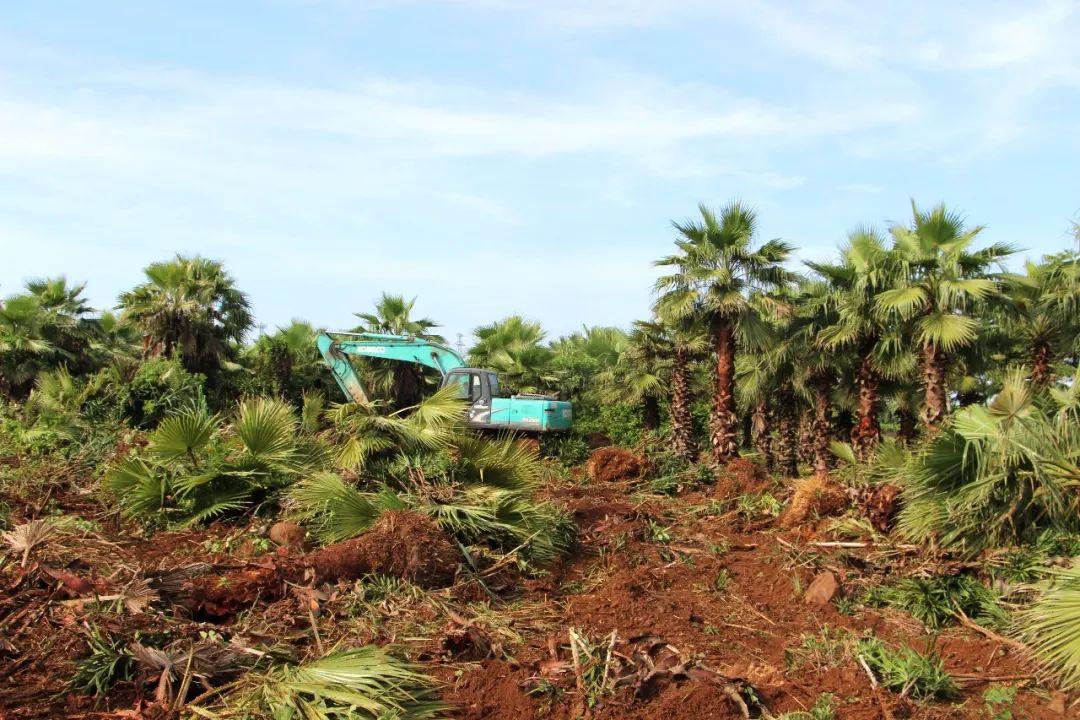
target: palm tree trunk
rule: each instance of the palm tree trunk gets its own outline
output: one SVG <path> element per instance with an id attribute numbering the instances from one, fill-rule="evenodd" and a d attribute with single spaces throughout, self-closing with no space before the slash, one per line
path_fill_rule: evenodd
<path id="1" fill-rule="evenodd" d="M 690 408 L 689 352 L 684 347 L 675 347 L 672 373 L 672 387 L 671 410 L 672 431 L 676 455 L 687 462 L 692 462 L 696 459 L 697 449 L 693 433 L 693 423 Z"/>
<path id="2" fill-rule="evenodd" d="M 863 460 L 867 459 L 880 439 L 881 431 L 878 417 L 879 399 L 878 393 L 880 378 L 874 369 L 869 349 L 864 347 L 861 357 L 856 379 L 858 391 L 857 410 L 857 421 L 852 434 L 854 448 L 859 458 Z"/>
<path id="3" fill-rule="evenodd" d="M 948 404 L 946 384 L 946 355 L 941 349 L 932 344 L 928 344 L 923 347 L 922 356 L 922 368 L 924 387 L 924 399 L 921 415 L 922 422 L 928 429 L 935 429 L 943 422 L 948 412 Z"/>
<path id="4" fill-rule="evenodd" d="M 913 409 L 903 408 L 897 408 L 896 412 L 899 425 L 897 437 L 904 445 L 909 445 L 915 440 L 917 433 L 917 418 Z"/>
<path id="5" fill-rule="evenodd" d="M 831 464 L 830 441 L 832 430 L 832 425 L 830 415 L 830 398 L 831 382 L 827 376 L 820 376 L 814 379 L 814 414 L 812 426 L 813 442 L 813 456 L 812 463 L 815 474 L 822 477 L 827 474 Z"/>
<path id="6" fill-rule="evenodd" d="M 1049 344 L 1044 341 L 1039 341 L 1034 343 L 1031 349 L 1031 363 L 1032 367 L 1031 380 L 1032 384 L 1036 386 L 1044 386 L 1050 382 L 1052 374 L 1051 371 L 1051 350 Z"/>
<path id="7" fill-rule="evenodd" d="M 752 416 L 752 426 L 755 444 L 763 464 L 768 472 L 773 473 L 775 463 L 772 445 L 771 428 L 769 424 L 769 408 L 765 398 L 761 398 L 755 405 Z"/>
<path id="8" fill-rule="evenodd" d="M 785 383 L 779 391 L 777 411 L 778 417 L 779 469 L 782 475 L 795 478 L 798 474 L 798 425 L 794 394 L 789 384 Z"/>
<path id="9" fill-rule="evenodd" d="M 721 318 L 712 323 L 712 338 L 716 359 L 714 395 L 710 419 L 710 435 L 714 465 L 722 465 L 738 456 L 738 422 L 735 400 L 735 364 L 736 342 L 733 325 L 729 320 Z"/>
<path id="10" fill-rule="evenodd" d="M 813 458 L 813 409 L 803 411 L 798 414 L 797 433 L 798 440 L 797 445 L 797 456 L 800 462 L 812 464 Z"/>
<path id="11" fill-rule="evenodd" d="M 646 395 L 643 399 L 642 418 L 644 430 L 648 432 L 654 432 L 659 429 L 660 423 L 660 411 L 658 399 L 654 396 L 650 395 Z"/>

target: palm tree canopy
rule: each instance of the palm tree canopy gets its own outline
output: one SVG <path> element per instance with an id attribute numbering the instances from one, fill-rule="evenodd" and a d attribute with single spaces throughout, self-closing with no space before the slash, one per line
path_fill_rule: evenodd
<path id="1" fill-rule="evenodd" d="M 971 315 L 971 308 L 998 293 L 999 279 L 990 272 L 991 267 L 1016 251 L 1008 244 L 994 244 L 975 251 L 970 248 L 984 227 L 965 228 L 964 217 L 940 204 L 924 212 L 912 201 L 913 220 L 910 226 L 894 226 L 891 231 L 897 268 L 891 287 L 880 292 L 875 299 L 876 308 L 883 313 L 903 319 L 913 319 L 915 338 L 920 345 L 937 347 L 949 353 L 975 341 L 978 323 Z"/>
<path id="2" fill-rule="evenodd" d="M 764 328 L 751 300 L 752 295 L 765 293 L 793 281 L 795 275 L 782 266 L 795 248 L 782 240 L 773 239 L 754 247 L 758 221 L 754 211 L 736 201 L 726 206 L 717 214 L 704 205 L 699 205 L 700 220 L 689 220 L 672 223 L 680 236 L 675 242 L 679 252 L 656 261 L 654 265 L 672 268 L 673 272 L 658 279 L 654 288 L 661 294 L 656 309 L 664 317 L 674 319 L 699 313 L 710 319 L 722 318 L 735 322 L 742 341 L 752 343 L 763 338 Z"/>
<path id="3" fill-rule="evenodd" d="M 412 314 L 417 298 L 406 300 L 402 295 L 394 295 L 384 292 L 376 302 L 374 311 L 369 313 L 354 313 L 364 324 L 354 330 L 360 332 L 373 332 L 413 336 L 440 343 L 446 343 L 441 336 L 429 333 L 431 329 L 438 326 L 437 322 L 429 318 L 413 318 Z"/>
<path id="4" fill-rule="evenodd" d="M 177 350 L 189 369 L 204 370 L 217 368 L 230 352 L 229 343 L 240 343 L 253 323 L 247 295 L 236 288 L 234 281 L 220 263 L 197 256 L 189 257 L 179 255 L 171 261 L 152 263 L 144 271 L 147 281 L 120 295 L 121 320 L 142 330 L 150 349 L 157 349 L 170 357 Z"/>

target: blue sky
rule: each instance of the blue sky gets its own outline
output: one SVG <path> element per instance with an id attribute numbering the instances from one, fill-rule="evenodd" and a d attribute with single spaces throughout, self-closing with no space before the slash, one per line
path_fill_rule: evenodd
<path id="1" fill-rule="evenodd" d="M 0 294 L 14 293 L 26 278 L 61 273 L 85 282 L 96 306 L 112 306 L 119 291 L 140 281 L 142 266 L 180 251 L 221 259 L 251 297 L 259 321 L 270 328 L 297 316 L 328 327 L 344 327 L 383 290 L 419 296 L 417 311 L 440 321 L 449 337 L 512 312 L 541 320 L 553 335 L 591 324 L 625 324 L 648 313 L 653 260 L 671 249 L 670 219 L 688 216 L 700 200 L 713 205 L 738 197 L 759 209 L 762 238 L 782 237 L 798 246 L 800 258 L 821 259 L 857 224 L 904 221 L 910 197 L 927 204 L 943 200 L 986 228 L 985 240 L 1015 242 L 1033 256 L 1071 246 L 1069 228 L 1080 210 L 1080 2 L 763 2 L 675 0 L 514 0 L 183 2 L 53 2 L 0 3 Z"/>

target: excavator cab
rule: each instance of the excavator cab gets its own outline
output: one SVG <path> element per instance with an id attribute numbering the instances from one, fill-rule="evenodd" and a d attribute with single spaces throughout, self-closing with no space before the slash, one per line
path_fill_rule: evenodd
<path id="1" fill-rule="evenodd" d="M 454 387 L 456 397 L 469 401 L 468 420 L 470 425 L 484 426 L 491 424 L 491 415 L 494 398 L 498 397 L 499 390 L 497 374 L 490 370 L 463 367 L 453 369 L 446 374 L 443 382 L 444 386 Z"/>

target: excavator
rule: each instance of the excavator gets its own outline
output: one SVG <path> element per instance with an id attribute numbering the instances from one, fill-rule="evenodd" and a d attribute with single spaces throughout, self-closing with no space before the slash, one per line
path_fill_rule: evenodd
<path id="1" fill-rule="evenodd" d="M 367 404 L 369 400 L 348 356 L 359 356 L 414 363 L 435 369 L 441 376 L 440 388 L 450 386 L 455 388 L 457 397 L 468 402 L 466 425 L 480 429 L 512 430 L 533 433 L 548 433 L 570 430 L 572 423 L 572 404 L 550 396 L 537 394 L 519 394 L 501 398 L 497 373 L 492 370 L 468 367 L 457 352 L 441 344 L 411 336 L 366 332 L 357 333 L 324 331 L 317 336 L 316 344 L 326 364 L 346 396 L 354 402 Z"/>

